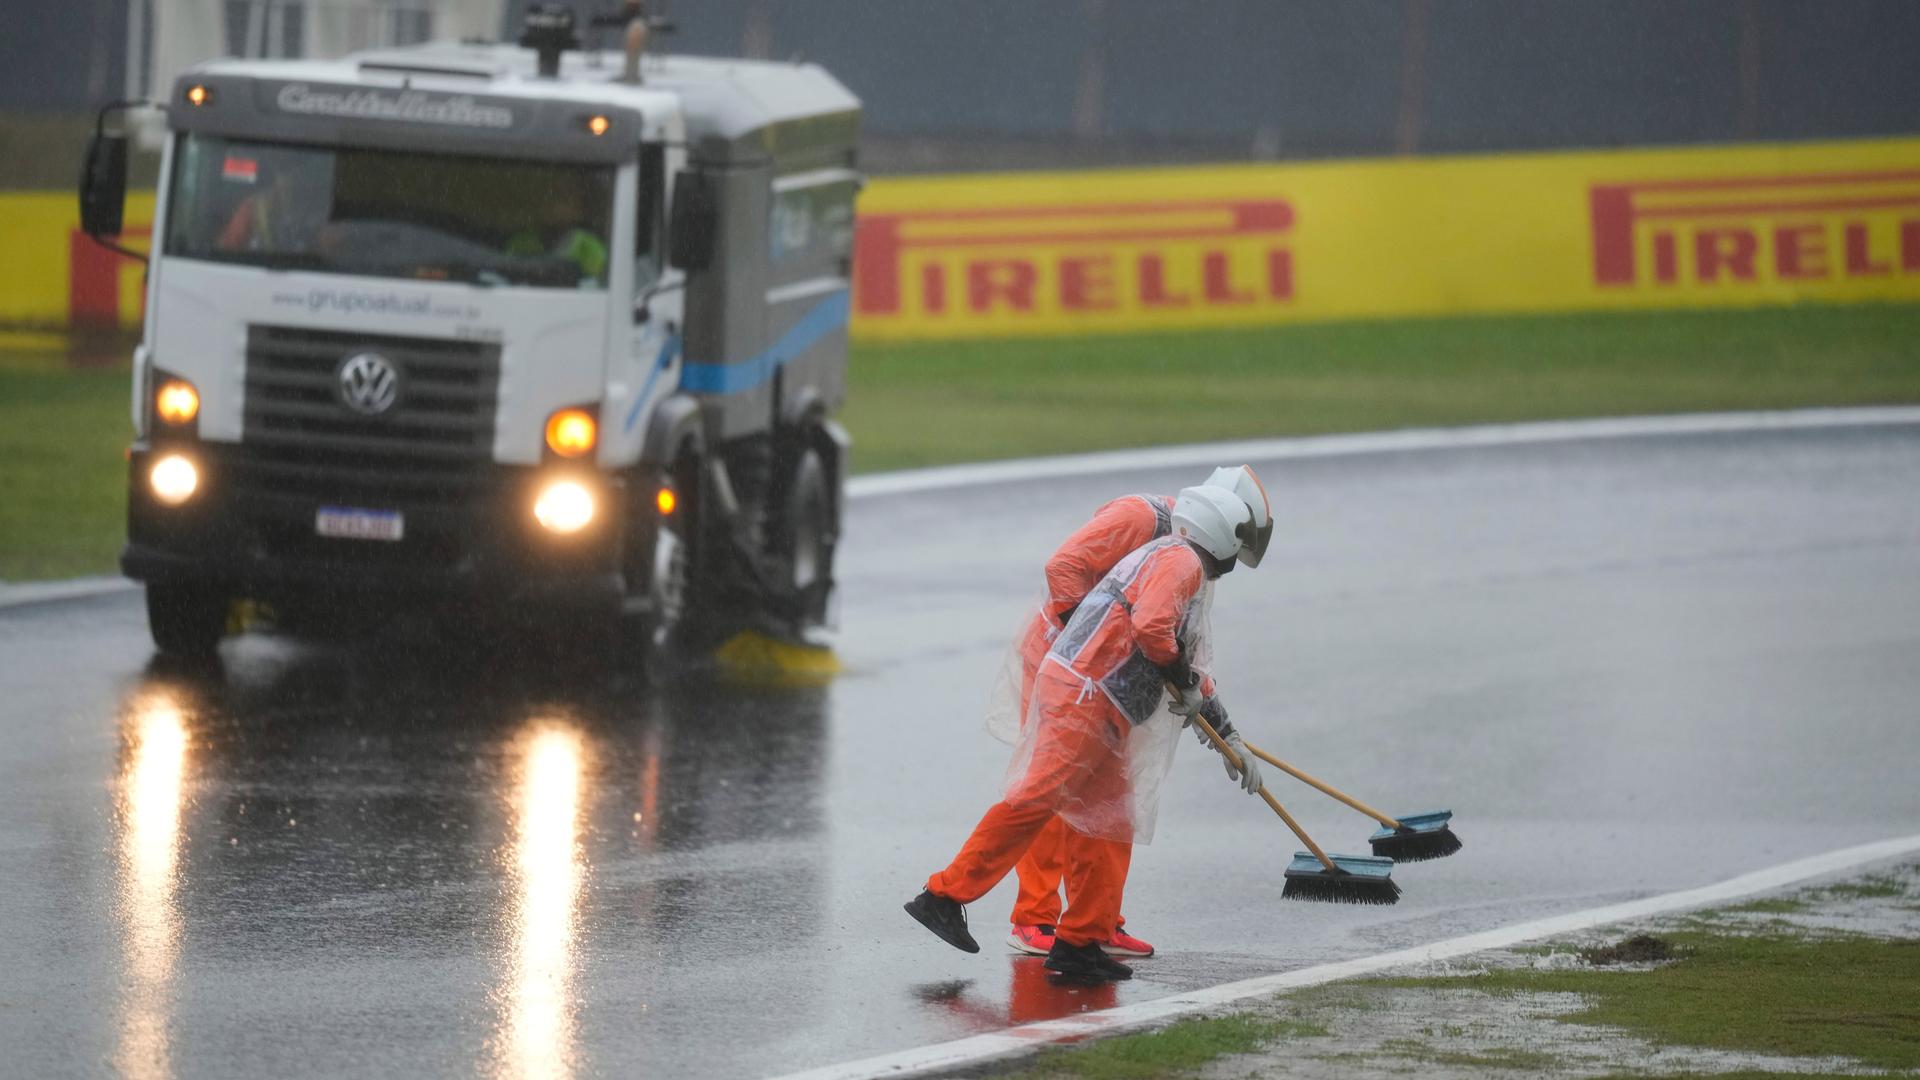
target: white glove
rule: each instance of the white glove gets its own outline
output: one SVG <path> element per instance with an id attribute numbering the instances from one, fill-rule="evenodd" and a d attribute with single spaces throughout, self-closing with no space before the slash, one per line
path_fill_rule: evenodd
<path id="1" fill-rule="evenodd" d="M 1168 705 L 1170 710 L 1185 717 L 1183 728 L 1193 729 L 1197 741 L 1211 749 L 1213 745 L 1206 732 L 1193 725 L 1193 717 L 1202 716 L 1217 734 L 1229 730 L 1227 711 L 1217 695 L 1202 697 L 1197 689 L 1186 691 L 1187 702 Z M 1187 703 L 1191 703 L 1191 708 L 1186 708 Z"/>
<path id="2" fill-rule="evenodd" d="M 1237 780 L 1247 793 L 1254 794 L 1260 791 L 1263 786 L 1257 759 L 1249 751 L 1240 735 L 1236 732 L 1225 736 L 1224 740 L 1226 744 L 1239 758 L 1244 765 L 1244 771 L 1235 769 L 1231 761 L 1222 753 L 1222 759 L 1226 772 L 1230 779 Z"/>
<path id="3" fill-rule="evenodd" d="M 1184 718 L 1183 727 L 1191 726 L 1193 716 L 1198 713 L 1204 704 L 1205 698 L 1197 687 L 1184 689 L 1169 684 L 1169 709 L 1173 714 Z"/>

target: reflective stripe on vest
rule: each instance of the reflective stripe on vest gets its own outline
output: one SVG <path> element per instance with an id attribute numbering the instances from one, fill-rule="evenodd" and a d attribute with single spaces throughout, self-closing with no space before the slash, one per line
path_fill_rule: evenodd
<path id="1" fill-rule="evenodd" d="M 1153 538 L 1158 539 L 1170 535 L 1172 530 L 1172 520 L 1173 500 L 1163 495 L 1136 494 L 1128 497 L 1140 500 L 1150 508 L 1155 516 L 1155 526 Z"/>
<path id="2" fill-rule="evenodd" d="M 1130 616 L 1132 608 L 1124 592 L 1134 581 L 1150 556 L 1184 541 L 1173 537 L 1162 537 L 1135 550 L 1114 567 L 1091 592 L 1049 650 L 1053 657 L 1077 672 L 1074 662 L 1117 610 Z M 1147 722 L 1157 711 L 1164 692 L 1164 677 L 1160 667 L 1144 655 L 1136 643 L 1123 661 L 1094 678 L 1107 698 L 1136 725 Z M 1188 629 L 1184 614 L 1180 633 L 1184 636 Z"/>

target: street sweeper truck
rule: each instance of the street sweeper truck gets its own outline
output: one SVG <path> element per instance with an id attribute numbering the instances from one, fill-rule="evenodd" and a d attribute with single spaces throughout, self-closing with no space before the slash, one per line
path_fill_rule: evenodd
<path id="1" fill-rule="evenodd" d="M 351 610 L 424 607 L 437 598 L 548 620 L 594 637 L 643 624 L 657 640 L 761 625 L 801 635 L 828 620 L 847 440 L 834 418 L 844 396 L 859 101 L 818 65 L 658 56 L 640 15 L 613 26 L 625 48 L 582 50 L 571 11 L 540 5 L 516 44 L 435 44 L 318 61 L 214 61 L 186 71 L 163 104 L 167 130 L 149 260 L 144 331 L 134 358 L 126 574 L 145 582 L 151 635 L 164 653 L 207 653 L 223 636 L 234 601 L 253 600 L 295 622 L 320 622 Z M 81 179 L 83 228 L 109 244 L 121 233 L 127 147 L 115 117 L 125 103 L 105 109 Z"/>

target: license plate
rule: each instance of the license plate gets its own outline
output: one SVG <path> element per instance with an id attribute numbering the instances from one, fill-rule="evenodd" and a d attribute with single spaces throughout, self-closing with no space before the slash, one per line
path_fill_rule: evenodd
<path id="1" fill-rule="evenodd" d="M 404 518 L 402 512 L 339 507 L 320 507 L 316 513 L 315 532 L 322 537 L 393 542 L 402 540 L 404 535 Z"/>

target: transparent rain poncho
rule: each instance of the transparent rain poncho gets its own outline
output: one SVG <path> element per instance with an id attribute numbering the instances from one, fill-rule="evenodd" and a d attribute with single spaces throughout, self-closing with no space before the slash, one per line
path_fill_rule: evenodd
<path id="1" fill-rule="evenodd" d="M 1060 625 L 1046 614 L 1045 596 L 1034 604 L 1013 637 L 989 691 L 985 719 L 986 730 L 995 738 L 1010 745 L 1018 744 L 1026 718 L 1025 702 L 1040 662 L 1060 630 Z"/>
<path id="2" fill-rule="evenodd" d="M 1172 541 L 1154 541 L 1122 562 L 1078 610 L 1066 628 L 1054 636 L 1033 678 L 1033 687 L 1022 722 L 1014 727 L 1014 749 L 1006 775 L 1004 798 L 1017 805 L 1038 801 L 1051 806 L 1076 831 L 1099 838 L 1148 844 L 1153 836 L 1160 797 L 1182 731 L 1183 719 L 1171 712 L 1161 672 L 1137 651 L 1105 671 L 1082 674 L 1071 663 L 1072 646 L 1096 633 L 1107 619 L 1127 619 L 1127 610 L 1114 600 L 1118 590 L 1147 553 Z M 1211 666 L 1210 623 L 1213 583 L 1209 581 L 1189 600 L 1178 631 L 1189 660 L 1197 671 L 1206 672 Z M 1006 729 L 1005 716 L 1018 714 L 1019 681 L 1024 677 L 1023 651 L 1017 642 L 1000 674 L 989 716 L 989 726 L 997 735 Z"/>

